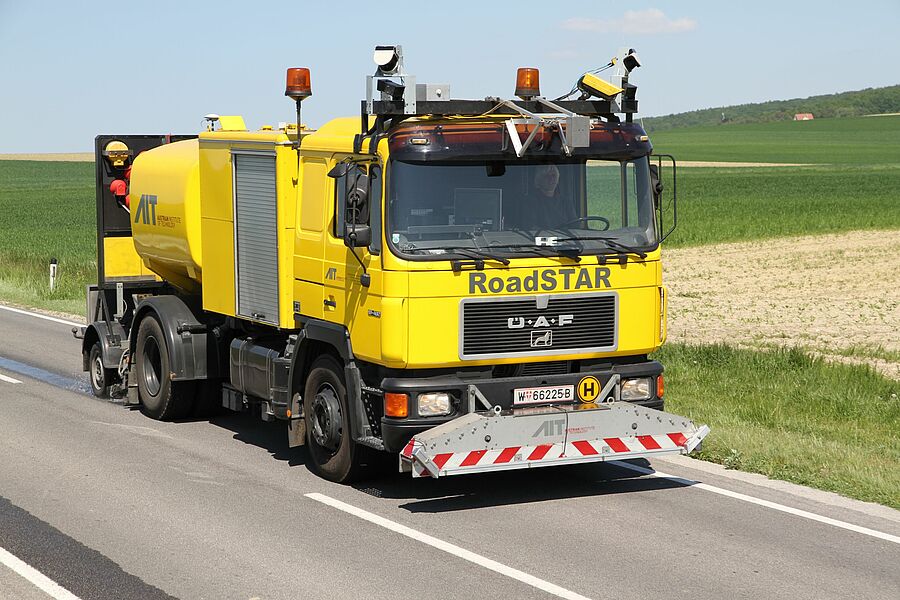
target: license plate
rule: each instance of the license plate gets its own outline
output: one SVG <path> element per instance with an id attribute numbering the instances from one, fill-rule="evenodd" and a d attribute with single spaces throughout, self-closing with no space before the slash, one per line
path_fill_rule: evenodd
<path id="1" fill-rule="evenodd" d="M 572 402 L 575 398 L 575 385 L 563 385 L 561 386 L 552 386 L 525 388 L 517 388 L 513 390 L 513 405 L 521 405 L 555 402 Z"/>

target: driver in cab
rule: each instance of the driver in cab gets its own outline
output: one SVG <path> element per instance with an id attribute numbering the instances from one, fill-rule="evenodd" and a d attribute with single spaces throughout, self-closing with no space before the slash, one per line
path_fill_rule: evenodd
<path id="1" fill-rule="evenodd" d="M 541 164 L 534 168 L 532 195 L 523 207 L 519 226 L 526 229 L 550 229 L 566 225 L 573 225 L 578 216 L 572 196 L 562 192 L 559 185 L 560 175 L 558 167 L 553 164 Z"/>

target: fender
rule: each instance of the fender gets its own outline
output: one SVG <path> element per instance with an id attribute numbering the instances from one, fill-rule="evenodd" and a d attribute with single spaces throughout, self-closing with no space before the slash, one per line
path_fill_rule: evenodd
<path id="1" fill-rule="evenodd" d="M 129 347 L 133 357 L 138 329 L 144 317 L 151 315 L 157 318 L 163 330 L 170 357 L 171 378 L 175 381 L 205 379 L 218 376 L 217 349 L 211 345 L 213 336 L 207 332 L 207 326 L 201 322 L 181 298 L 171 295 L 147 297 L 136 308 L 129 338 Z"/>
<path id="2" fill-rule="evenodd" d="M 89 371 L 89 353 L 95 342 L 99 341 L 101 345 L 103 366 L 108 369 L 117 369 L 122 356 L 126 348 L 125 342 L 128 334 L 118 321 L 95 321 L 86 327 L 84 331 L 82 345 L 83 370 Z"/>
<path id="3" fill-rule="evenodd" d="M 345 326 L 335 323 L 318 319 L 295 316 L 296 327 L 300 330 L 297 341 L 298 349 L 297 356 L 303 354 L 304 340 L 313 340 L 323 342 L 333 347 L 346 364 L 354 359 L 348 330 Z"/>
<path id="4" fill-rule="evenodd" d="M 288 381 L 295 382 L 302 381 L 306 375 L 305 370 L 312 358 L 309 353 L 312 349 L 311 341 L 321 342 L 335 349 L 345 364 L 345 383 L 347 391 L 349 408 L 351 413 L 350 428 L 352 438 L 357 442 L 371 438 L 372 434 L 362 399 L 362 380 L 354 359 L 348 330 L 345 326 L 322 320 L 302 317 L 295 315 L 295 322 L 300 330 L 296 337 Z M 289 431 L 289 444 L 292 448 L 305 442 L 300 437 L 305 429 L 301 426 L 293 428 L 293 419 Z M 292 398 L 291 402 L 293 414 L 300 414 L 300 405 Z"/>

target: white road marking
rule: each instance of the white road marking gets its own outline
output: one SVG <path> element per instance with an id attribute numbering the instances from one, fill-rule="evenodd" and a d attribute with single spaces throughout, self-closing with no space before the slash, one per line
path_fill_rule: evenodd
<path id="1" fill-rule="evenodd" d="M 766 489 L 830 507 L 845 514 L 861 514 L 892 522 L 900 526 L 900 511 L 884 505 L 854 499 L 831 492 L 805 486 L 787 481 L 769 478 L 761 474 L 726 468 L 722 465 L 683 455 L 668 455 L 664 457 L 653 457 L 653 463 L 700 471 L 709 475 L 750 485 L 755 489 Z"/>
<path id="2" fill-rule="evenodd" d="M 759 498 L 681 477 L 619 461 L 610 461 L 608 463 L 650 476 L 667 479 L 692 487 L 779 511 L 873 537 L 900 545 L 900 537 L 835 519 Z"/>
<path id="3" fill-rule="evenodd" d="M 13 384 L 20 384 L 23 382 L 19 380 L 5 375 L 4 376 L 1 372 L 0 375 L 0 381 Z"/>
<path id="4" fill-rule="evenodd" d="M 15 313 L 26 315 L 75 327 L 83 327 L 83 324 L 54 317 L 34 312 L 7 306 L 0 304 L 0 309 Z"/>
<path id="5" fill-rule="evenodd" d="M 81 599 L 3 548 L 0 546 L 0 563 L 6 566 L 56 600 L 79 600 Z"/>
<path id="6" fill-rule="evenodd" d="M 455 545 L 418 531 L 372 513 L 319 493 L 306 493 L 306 497 L 330 506 L 440 550 L 487 569 L 519 581 L 560 598 L 571 600 L 589 600 L 584 596 L 569 590 Z"/>

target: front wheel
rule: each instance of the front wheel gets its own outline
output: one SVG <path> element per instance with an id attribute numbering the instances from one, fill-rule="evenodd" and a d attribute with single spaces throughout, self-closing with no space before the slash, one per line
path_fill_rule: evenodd
<path id="1" fill-rule="evenodd" d="M 311 460 L 310 468 L 324 478 L 335 482 L 346 483 L 358 478 L 363 473 L 365 448 L 361 447 L 352 440 L 347 395 L 342 366 L 337 359 L 328 354 L 315 359 L 306 381 L 304 397 L 304 417 L 306 424 L 307 447 Z"/>

